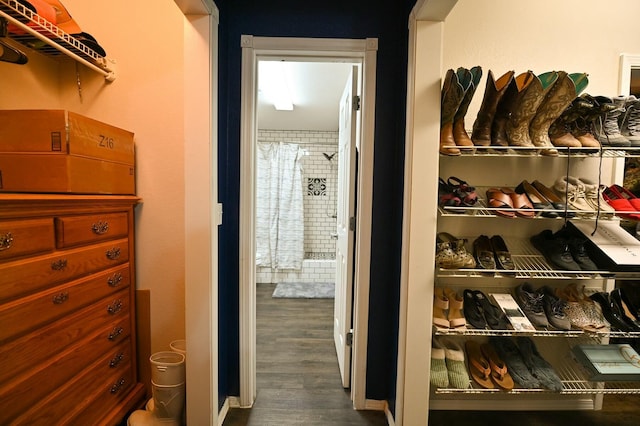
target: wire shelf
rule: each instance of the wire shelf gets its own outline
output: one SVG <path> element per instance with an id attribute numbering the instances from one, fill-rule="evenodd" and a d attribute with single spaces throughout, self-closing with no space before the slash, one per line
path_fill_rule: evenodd
<path id="1" fill-rule="evenodd" d="M 502 157 L 506 156 L 515 157 L 525 157 L 529 158 L 536 157 L 550 158 L 565 157 L 569 156 L 574 157 L 593 157 L 597 158 L 601 155 L 606 158 L 635 157 L 640 156 L 640 147 L 622 147 L 606 146 L 602 145 L 601 149 L 580 147 L 550 147 L 557 151 L 558 155 L 554 156 L 544 155 L 541 154 L 542 149 L 536 148 L 509 146 L 495 146 L 483 147 L 479 146 L 467 147 L 457 147 L 460 151 L 460 155 L 446 155 L 441 153 L 440 156 L 446 158 L 452 158 L 464 156 Z"/>
<path id="2" fill-rule="evenodd" d="M 538 252 L 528 240 L 510 237 L 503 237 L 508 248 L 515 266 L 513 272 L 500 269 L 452 269 L 438 268 L 435 275 L 440 278 L 485 278 L 489 277 L 498 278 L 534 279 L 570 279 L 575 280 L 586 279 L 590 280 L 597 279 L 618 279 L 623 280 L 640 278 L 640 270 L 631 272 L 609 271 L 605 270 L 585 271 L 558 270 L 549 264 L 543 255 Z M 467 241 L 472 241 L 474 237 L 467 237 Z"/>
<path id="3" fill-rule="evenodd" d="M 34 13 L 15 0 L 0 0 L 0 16 L 25 31 L 27 34 L 9 34 L 9 38 L 31 49 L 50 57 L 57 58 L 64 56 L 68 56 L 105 76 L 106 80 L 111 81 L 115 80 L 115 72 L 111 64 L 102 56 L 59 28 L 40 16 Z"/>

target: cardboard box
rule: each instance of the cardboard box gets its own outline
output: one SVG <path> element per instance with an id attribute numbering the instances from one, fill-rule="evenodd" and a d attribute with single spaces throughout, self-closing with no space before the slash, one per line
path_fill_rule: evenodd
<path id="1" fill-rule="evenodd" d="M 0 192 L 27 192 L 101 194 L 135 195 L 135 170 L 133 165 L 125 164 L 78 156 L 53 154 L 0 154 Z"/>
<path id="2" fill-rule="evenodd" d="M 135 166 L 134 137 L 133 133 L 75 113 L 62 110 L 0 110 L 0 153 L 30 153 L 70 155 L 120 163 Z"/>

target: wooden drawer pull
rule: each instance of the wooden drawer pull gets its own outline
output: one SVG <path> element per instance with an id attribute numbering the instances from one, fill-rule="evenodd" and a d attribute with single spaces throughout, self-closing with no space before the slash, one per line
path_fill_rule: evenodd
<path id="1" fill-rule="evenodd" d="M 63 292 L 59 294 L 54 296 L 53 299 L 53 303 L 57 305 L 63 304 L 65 302 L 69 299 L 69 293 L 67 292 Z"/>
<path id="2" fill-rule="evenodd" d="M 110 368 L 114 368 L 119 364 L 121 363 L 124 358 L 124 353 L 119 353 L 116 355 L 110 360 L 109 365 Z"/>
<path id="3" fill-rule="evenodd" d="M 120 257 L 121 251 L 121 249 L 117 247 L 106 251 L 106 257 L 111 260 L 116 260 Z"/>
<path id="4" fill-rule="evenodd" d="M 59 271 L 65 269 L 67 265 L 67 260 L 65 259 L 62 259 L 52 262 L 51 267 L 51 269 L 55 271 Z"/>
<path id="5" fill-rule="evenodd" d="M 109 226 L 108 222 L 98 221 L 92 225 L 92 231 L 97 235 L 102 235 L 108 232 L 109 228 Z"/>
<path id="6" fill-rule="evenodd" d="M 8 232 L 3 235 L 0 235 L 0 251 L 2 251 L 10 249 L 13 242 L 13 238 L 11 232 Z"/>
<path id="7" fill-rule="evenodd" d="M 120 285 L 123 279 L 123 277 L 121 273 L 115 273 L 113 276 L 108 279 L 108 285 L 111 287 L 116 287 Z"/>
<path id="8" fill-rule="evenodd" d="M 108 340 L 113 341 L 119 337 L 124 331 L 125 330 L 121 327 L 115 327 L 109 335 L 108 338 Z"/>
<path id="9" fill-rule="evenodd" d="M 121 300 L 117 299 L 119 300 L 114 301 L 112 304 L 108 305 L 107 309 L 108 313 L 113 315 L 119 312 L 123 308 L 123 304 Z"/>
<path id="10" fill-rule="evenodd" d="M 119 381 L 112 385 L 110 392 L 113 394 L 117 393 L 126 383 L 126 380 L 123 378 L 122 377 Z"/>

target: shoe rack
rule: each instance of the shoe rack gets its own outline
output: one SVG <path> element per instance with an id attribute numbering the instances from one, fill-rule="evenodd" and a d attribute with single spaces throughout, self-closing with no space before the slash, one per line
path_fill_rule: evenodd
<path id="1" fill-rule="evenodd" d="M 623 157 L 640 154 L 635 150 L 604 149 L 601 156 L 573 150 L 561 151 L 558 156 L 527 155 L 519 152 L 480 152 L 472 150 L 459 156 L 445 156 L 438 153 L 440 121 L 440 93 L 443 69 L 441 62 L 433 59 L 442 57 L 444 20 L 457 1 L 451 0 L 438 3 L 419 1 L 410 21 L 408 113 L 405 177 L 406 190 L 404 207 L 402 276 L 398 394 L 402 402 L 399 411 L 400 424 L 427 424 L 429 410 L 591 410 L 601 408 L 604 394 L 640 393 L 640 383 L 608 383 L 588 382 L 569 355 L 570 346 L 585 342 L 607 343 L 609 338 L 622 336 L 621 332 L 589 333 L 581 331 L 538 331 L 529 333 L 544 358 L 553 365 L 563 384 L 561 393 L 538 389 L 491 390 L 472 387 L 465 389 L 433 389 L 429 383 L 429 369 L 433 338 L 443 334 L 449 339 L 486 341 L 490 336 L 515 336 L 512 330 L 471 330 L 442 332 L 433 327 L 433 298 L 436 287 L 481 289 L 486 293 L 497 292 L 510 293 L 519 284 L 529 282 L 534 286 L 562 286 L 576 281 L 590 291 L 614 289 L 616 279 L 632 279 L 634 274 L 613 274 L 609 271 L 567 272 L 554 270 L 529 243 L 528 238 L 546 229 L 557 230 L 563 226 L 564 219 L 533 218 L 502 218 L 485 205 L 484 189 L 494 186 L 514 187 L 523 180 L 539 180 L 550 187 L 558 177 L 570 174 L 609 184 L 621 182 Z M 467 251 L 472 251 L 471 244 L 478 235 L 502 235 L 516 263 L 516 275 L 503 275 L 499 271 L 463 270 L 443 270 L 435 267 L 435 242 L 438 231 L 468 239 Z M 446 178 L 455 176 L 475 186 L 481 199 L 479 204 L 462 212 L 438 207 L 437 178 Z M 476 97 L 481 97 L 486 76 L 482 78 Z M 475 117 L 468 116 L 466 125 L 470 128 Z M 601 217 L 597 220 L 619 220 Z"/>

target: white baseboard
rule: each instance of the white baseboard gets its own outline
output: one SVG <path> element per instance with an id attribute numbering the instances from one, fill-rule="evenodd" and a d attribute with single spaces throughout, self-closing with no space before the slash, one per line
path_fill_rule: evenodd
<path id="1" fill-rule="evenodd" d="M 221 409 L 220 410 L 218 416 L 218 426 L 222 426 L 227 415 L 229 411 L 230 406 L 229 402 L 229 398 L 226 398 Z"/>
<path id="2" fill-rule="evenodd" d="M 385 400 L 376 400 L 366 399 L 365 404 L 364 410 L 384 411 L 389 426 L 395 426 L 395 421 L 389 407 L 389 403 Z"/>

